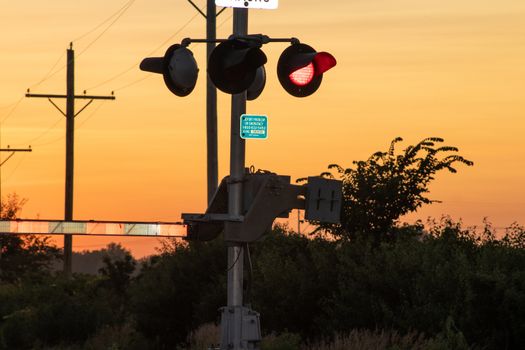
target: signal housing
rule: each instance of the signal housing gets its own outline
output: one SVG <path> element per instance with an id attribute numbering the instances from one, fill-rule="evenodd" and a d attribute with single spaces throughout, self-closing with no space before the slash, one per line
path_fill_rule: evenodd
<path id="1" fill-rule="evenodd" d="M 311 95 L 318 89 L 321 84 L 324 73 L 336 65 L 336 59 L 330 53 L 324 52 L 318 52 L 308 45 L 300 43 L 295 43 L 284 50 L 279 59 L 277 67 L 277 72 L 280 83 L 287 92 L 296 97 L 305 97 Z"/>
<path id="2" fill-rule="evenodd" d="M 213 51 L 210 56 L 208 64 L 208 73 L 212 81 L 217 88 L 226 93 L 233 94 L 238 94 L 248 89 L 256 79 L 257 71 L 267 62 L 267 58 L 260 48 L 261 44 L 255 42 L 238 39 L 230 39 L 219 44 Z"/>
<path id="3" fill-rule="evenodd" d="M 155 73 L 162 74 L 166 85 L 173 94 L 183 97 L 189 95 L 193 90 L 196 84 L 199 69 L 191 51 L 185 47 L 178 44 L 174 44 L 167 49 L 164 57 L 152 57 L 143 59 L 140 65 L 141 70 Z"/>

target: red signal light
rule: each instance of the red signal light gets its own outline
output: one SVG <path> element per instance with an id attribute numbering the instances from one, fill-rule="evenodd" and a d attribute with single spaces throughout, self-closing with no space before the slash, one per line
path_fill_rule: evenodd
<path id="1" fill-rule="evenodd" d="M 315 69 L 313 63 L 309 63 L 308 65 L 292 72 L 289 75 L 291 82 L 298 86 L 304 86 L 309 84 L 312 80 L 314 76 Z"/>
<path id="2" fill-rule="evenodd" d="M 305 97 L 314 93 L 320 86 L 324 73 L 336 65 L 336 59 L 329 52 L 318 52 L 308 45 L 299 43 L 294 43 L 284 50 L 279 59 L 277 67 L 277 72 L 280 83 L 287 92 L 296 97 Z"/>

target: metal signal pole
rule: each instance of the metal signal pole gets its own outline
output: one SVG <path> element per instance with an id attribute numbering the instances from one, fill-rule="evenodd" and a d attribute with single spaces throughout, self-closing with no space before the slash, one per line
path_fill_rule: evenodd
<path id="1" fill-rule="evenodd" d="M 245 140 L 240 137 L 240 116 L 246 112 L 246 91 L 241 93 L 232 95 L 231 126 L 230 175 L 228 207 L 229 216 L 238 216 L 242 215 L 242 181 L 244 177 L 245 169 Z M 228 247 L 227 301 L 227 308 L 231 310 L 240 310 L 243 305 L 243 279 L 244 257 L 244 247 L 240 244 L 234 244 Z M 226 349 L 234 349 L 232 350 L 244 349 L 242 342 L 242 318 L 240 313 L 236 313 L 236 317 L 227 319 L 226 324 L 221 324 L 223 337 L 221 340 L 221 350 Z M 246 35 L 248 27 L 248 10 L 243 8 L 235 8 L 233 19 L 233 35 Z M 228 339 L 224 339 L 226 334 L 229 334 Z M 228 333 L 225 329 L 234 330 Z"/>
<path id="2" fill-rule="evenodd" d="M 223 311 L 221 322 L 221 350 L 257 349 L 257 339 L 261 339 L 257 313 L 243 307 L 243 281 L 244 259 L 244 246 L 239 243 L 228 245 L 227 307 Z M 232 95 L 231 119 L 230 164 L 230 178 L 228 186 L 228 216 L 233 217 L 238 217 L 242 215 L 243 207 L 243 181 L 245 173 L 245 140 L 240 137 L 240 116 L 246 112 L 247 95 L 245 91 L 239 94 Z M 207 83 L 207 158 L 208 204 L 210 204 L 217 189 L 218 183 L 217 128 L 217 90 L 208 74 Z M 209 62 L 210 56 L 215 47 L 216 31 L 216 18 L 225 8 L 216 13 L 215 0 L 207 0 L 207 12 L 206 16 L 191 0 L 187 1 L 207 19 L 207 57 Z M 248 8 L 233 8 L 233 35 L 248 35 Z M 247 340 L 243 328 L 243 321 L 247 317 L 256 317 L 255 336 Z M 254 329 L 252 324 L 251 328 L 252 334 Z"/>
<path id="3" fill-rule="evenodd" d="M 72 42 L 67 50 L 66 95 L 38 94 L 27 93 L 25 97 L 47 98 L 51 104 L 63 114 L 66 118 L 66 154 L 65 189 L 65 208 L 64 221 L 73 221 L 73 200 L 74 158 L 74 131 L 75 117 L 91 104 L 95 100 L 115 100 L 115 95 L 106 96 L 75 95 L 74 78 L 74 51 L 72 47 Z M 65 234 L 64 237 L 64 264 L 63 271 L 66 277 L 70 278 L 72 271 L 72 235 Z M 52 98 L 66 98 L 66 113 L 63 112 L 52 100 Z M 85 99 L 90 100 L 77 112 L 75 112 L 75 99 Z"/>

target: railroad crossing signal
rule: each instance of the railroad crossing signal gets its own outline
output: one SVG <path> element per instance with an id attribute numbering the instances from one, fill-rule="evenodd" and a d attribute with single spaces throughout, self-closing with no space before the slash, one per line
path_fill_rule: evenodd
<path id="1" fill-rule="evenodd" d="M 278 62 L 277 73 L 280 83 L 287 92 L 296 97 L 305 97 L 311 95 L 320 87 L 324 73 L 336 65 L 336 58 L 328 52 L 318 52 L 308 45 L 300 43 L 297 39 L 272 39 L 263 35 L 248 35 L 219 40 L 220 44 L 211 52 L 208 63 L 208 73 L 211 80 L 218 89 L 229 94 L 237 94 L 246 91 L 248 100 L 256 99 L 263 91 L 266 81 L 266 71 L 264 66 L 267 61 L 267 57 L 261 49 L 262 45 L 271 42 L 280 42 L 287 41 L 293 43 L 281 55 Z M 207 40 L 197 39 L 184 39 L 182 44 L 175 44 L 168 48 L 164 57 L 155 57 L 145 58 L 140 65 L 140 70 L 162 74 L 166 85 L 171 92 L 178 96 L 186 96 L 192 92 L 196 83 L 199 70 L 192 52 L 186 47 L 192 42 L 202 42 Z"/>
<path id="2" fill-rule="evenodd" d="M 145 58 L 140 65 L 140 70 L 161 74 L 163 75 L 164 81 L 169 90 L 174 94 L 181 97 L 186 96 L 192 92 L 196 84 L 199 69 L 198 68 L 192 52 L 179 44 L 174 44 L 167 49 L 164 57 L 155 57 Z"/>
<path id="3" fill-rule="evenodd" d="M 264 69 L 264 65 L 267 61 L 267 57 L 260 48 L 261 44 L 255 41 L 232 39 L 221 43 L 214 49 L 209 58 L 208 73 L 212 81 L 217 88 L 226 93 L 233 94 L 238 94 L 248 89 L 254 83 L 258 69 Z"/>
<path id="4" fill-rule="evenodd" d="M 311 47 L 305 44 L 293 44 L 283 51 L 279 59 L 277 69 L 278 77 L 281 84 L 287 92 L 296 97 L 305 97 L 314 93 L 320 86 L 324 73 L 336 65 L 336 59 L 330 53 L 324 52 L 317 52 Z"/>

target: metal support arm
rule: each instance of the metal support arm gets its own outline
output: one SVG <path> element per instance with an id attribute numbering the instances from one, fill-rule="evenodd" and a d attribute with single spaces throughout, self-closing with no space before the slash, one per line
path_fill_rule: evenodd
<path id="1" fill-rule="evenodd" d="M 188 240 L 201 240 L 205 241 L 214 239 L 224 231 L 226 241 L 235 242 L 252 242 L 258 240 L 270 229 L 273 222 L 277 217 L 287 218 L 289 213 L 293 209 L 305 209 L 305 202 L 306 186 L 290 185 L 290 177 L 268 173 L 263 174 L 246 174 L 242 180 L 243 190 L 243 196 L 242 215 L 232 217 L 228 212 L 228 187 L 231 183 L 230 177 L 225 177 L 222 181 L 205 214 L 182 214 L 183 222 L 188 225 Z"/>
<path id="2" fill-rule="evenodd" d="M 253 41 L 261 45 L 272 43 L 282 42 L 284 43 L 299 44 L 300 40 L 294 37 L 290 38 L 270 38 L 269 36 L 262 34 L 252 34 L 250 35 L 232 35 L 226 39 L 199 39 L 185 38 L 181 41 L 181 45 L 185 47 L 189 46 L 192 43 L 219 43 L 234 39 L 246 41 Z"/>

